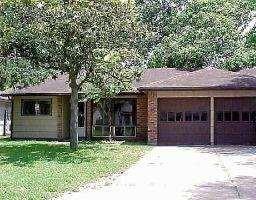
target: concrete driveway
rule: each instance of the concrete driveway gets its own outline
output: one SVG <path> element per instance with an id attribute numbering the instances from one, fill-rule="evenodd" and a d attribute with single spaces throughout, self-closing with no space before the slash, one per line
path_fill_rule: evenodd
<path id="1" fill-rule="evenodd" d="M 60 199 L 71 200 L 90 199 L 94 200 L 99 199 L 103 200 L 144 199 L 166 199 L 170 200 L 199 199 L 205 199 L 209 200 L 214 199 L 226 200 L 233 199 L 256 199 L 256 147 L 234 146 L 211 147 L 203 146 L 201 147 L 154 147 L 152 151 L 148 154 L 135 165 L 124 173 L 110 181 L 92 187 L 90 186 L 83 189 L 81 191 L 63 195 Z"/>

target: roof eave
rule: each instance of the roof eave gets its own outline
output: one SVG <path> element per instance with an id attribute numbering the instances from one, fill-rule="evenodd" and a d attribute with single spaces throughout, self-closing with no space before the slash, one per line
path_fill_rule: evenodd
<path id="1" fill-rule="evenodd" d="M 196 90 L 256 90 L 256 87 L 141 87 L 137 89 L 140 91 L 148 91 L 152 90 L 157 91 L 155 90 L 162 91 L 179 91 Z"/>

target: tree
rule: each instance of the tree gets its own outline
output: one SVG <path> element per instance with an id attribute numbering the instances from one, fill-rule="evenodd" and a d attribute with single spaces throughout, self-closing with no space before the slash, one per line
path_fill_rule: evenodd
<path id="1" fill-rule="evenodd" d="M 116 82 L 125 87 L 126 81 L 131 82 L 137 73 L 137 68 L 128 64 L 137 62 L 140 57 L 136 47 L 140 44 L 137 39 L 142 31 L 138 28 L 134 6 L 130 1 L 105 0 L 97 1 L 92 0 L 70 1 L 64 1 L 51 3 L 32 1 L 27 0 L 22 3 L 18 2 L 4 3 L 2 7 L 0 19 L 6 28 L 1 33 L 1 57 L 7 58 L 11 56 L 14 59 L 25 59 L 33 69 L 41 68 L 47 70 L 53 70 L 57 73 L 66 73 L 69 77 L 69 83 L 71 90 L 70 105 L 71 103 L 70 131 L 71 137 L 70 146 L 74 149 L 78 148 L 77 117 L 78 91 L 89 85 L 93 88 L 95 84 L 103 80 L 106 85 L 111 78 L 111 83 Z M 111 94 L 115 94 L 116 89 L 114 89 Z M 132 74 L 127 77 L 126 74 Z"/>
<path id="2" fill-rule="evenodd" d="M 247 0 L 194 0 L 190 1 L 186 0 L 137 0 L 137 4 L 140 9 L 140 18 L 143 23 L 146 24 L 150 31 L 154 33 L 155 37 L 151 41 L 151 45 L 149 49 L 148 64 L 151 67 L 160 67 L 165 66 L 191 70 L 202 68 L 206 66 L 213 66 L 225 68 L 232 70 L 237 70 L 245 66 L 251 67 L 256 64 L 256 51 L 245 43 L 247 35 L 243 35 L 243 32 L 251 18 L 254 15 L 256 6 L 255 1 Z"/>
<path id="3" fill-rule="evenodd" d="M 36 69 L 28 65 L 28 63 L 23 59 L 2 59 L 4 58 L 0 59 L 0 90 L 5 90 L 11 88 L 20 87 L 24 87 L 42 82 L 45 79 L 50 75 L 55 73 L 51 73 L 51 71 L 40 68 Z"/>

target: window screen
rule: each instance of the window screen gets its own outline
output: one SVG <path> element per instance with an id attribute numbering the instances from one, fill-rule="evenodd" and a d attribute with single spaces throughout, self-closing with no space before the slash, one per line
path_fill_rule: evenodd
<path id="1" fill-rule="evenodd" d="M 230 111 L 226 111 L 225 113 L 224 111 L 224 121 L 231 121 L 231 112 Z"/>
<path id="2" fill-rule="evenodd" d="M 160 121 L 167 121 L 167 113 L 165 112 L 160 112 Z"/>
<path id="3" fill-rule="evenodd" d="M 176 112 L 176 121 L 179 122 L 183 121 L 183 113 L 182 112 L 178 112 L 177 114 Z"/>
<path id="4" fill-rule="evenodd" d="M 240 115 L 238 111 L 233 111 L 232 114 L 232 121 L 239 121 L 240 119 Z"/>
<path id="5" fill-rule="evenodd" d="M 249 112 L 242 112 L 242 121 L 249 121 L 250 120 L 250 116 Z"/>
<path id="6" fill-rule="evenodd" d="M 185 112 L 185 121 L 192 121 L 192 113 L 190 112 Z"/>
<path id="7" fill-rule="evenodd" d="M 173 122 L 175 121 L 175 113 L 173 112 L 168 112 L 168 121 Z"/>
<path id="8" fill-rule="evenodd" d="M 222 122 L 223 120 L 223 112 L 219 111 L 218 113 L 217 111 L 217 120 L 218 122 Z"/>
<path id="9" fill-rule="evenodd" d="M 199 121 L 200 119 L 200 117 L 199 112 L 194 112 L 193 115 L 193 121 Z"/>
<path id="10" fill-rule="evenodd" d="M 256 111 L 254 111 L 250 113 L 250 121 L 255 122 L 256 122 Z"/>
<path id="11" fill-rule="evenodd" d="M 208 119 L 208 115 L 206 111 L 203 111 L 201 114 L 201 121 L 207 121 Z"/>

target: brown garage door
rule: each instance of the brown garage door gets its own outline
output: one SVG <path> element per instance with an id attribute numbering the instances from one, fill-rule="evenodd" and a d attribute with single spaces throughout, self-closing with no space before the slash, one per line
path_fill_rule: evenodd
<path id="1" fill-rule="evenodd" d="M 167 98 L 158 99 L 158 132 L 159 130 L 158 143 L 160 145 L 187 145 L 206 144 L 210 144 L 210 122 L 209 117 L 210 111 L 210 102 L 209 98 Z"/>
<path id="2" fill-rule="evenodd" d="M 256 110 L 256 98 L 216 98 L 215 101 L 215 143 L 218 144 L 245 144 L 243 145 L 255 144 L 256 140 L 255 128 Z"/>

